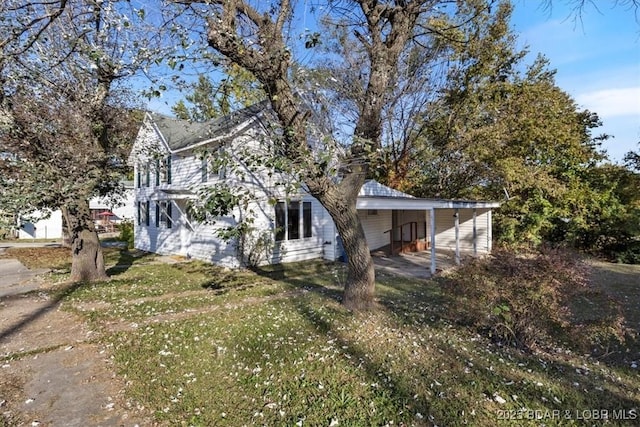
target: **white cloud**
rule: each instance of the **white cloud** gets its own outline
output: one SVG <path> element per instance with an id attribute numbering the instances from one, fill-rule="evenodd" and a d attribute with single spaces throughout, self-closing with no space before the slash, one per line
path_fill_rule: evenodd
<path id="1" fill-rule="evenodd" d="M 640 86 L 634 87 L 597 90 L 576 95 L 576 101 L 581 105 L 596 113 L 601 117 L 634 116 L 640 116 Z"/>

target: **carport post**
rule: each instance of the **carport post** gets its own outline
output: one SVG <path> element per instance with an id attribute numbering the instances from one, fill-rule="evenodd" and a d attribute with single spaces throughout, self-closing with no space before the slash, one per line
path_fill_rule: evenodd
<path id="1" fill-rule="evenodd" d="M 458 210 L 456 207 L 454 216 L 455 234 L 455 261 L 456 265 L 460 265 L 460 255 L 459 234 L 459 208 Z"/>
<path id="2" fill-rule="evenodd" d="M 431 259 L 431 264 L 430 271 L 433 276 L 436 272 L 436 236 L 435 238 L 436 231 L 435 212 L 435 208 L 430 208 L 430 225 Z"/>

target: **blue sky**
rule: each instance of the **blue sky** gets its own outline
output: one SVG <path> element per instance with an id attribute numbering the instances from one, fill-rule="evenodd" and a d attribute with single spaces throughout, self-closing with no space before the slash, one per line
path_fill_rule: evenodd
<path id="1" fill-rule="evenodd" d="M 515 7 L 512 26 L 518 35 L 520 47 L 528 46 L 530 51 L 527 64 L 531 63 L 538 53 L 544 54 L 550 61 L 550 66 L 557 70 L 556 81 L 559 87 L 571 95 L 580 108 L 585 108 L 598 114 L 605 125 L 593 131 L 595 135 L 605 133 L 615 136 L 602 145 L 613 161 L 621 161 L 625 153 L 632 150 L 638 151 L 640 138 L 640 14 L 637 21 L 634 11 L 623 5 L 615 5 L 616 0 L 596 0 L 588 1 L 580 19 L 570 5 L 575 0 L 550 0 L 551 8 L 545 8 L 546 0 L 512 0 Z M 170 114 L 170 107 L 178 98 L 164 97 L 150 101 L 148 108 Z M 301 27 L 309 23 L 300 22 Z"/>
<path id="2" fill-rule="evenodd" d="M 572 96 L 579 106 L 597 113 L 603 122 L 603 127 L 594 130 L 596 134 L 606 133 L 615 136 L 603 145 L 613 161 L 621 161 L 626 152 L 639 149 L 640 133 L 640 14 L 637 21 L 634 11 L 623 5 L 615 5 L 615 0 L 594 0 L 598 8 L 588 1 L 580 20 L 573 11 L 569 0 L 552 0 L 552 9 L 545 9 L 538 0 L 513 0 L 515 8 L 511 25 L 519 36 L 520 48 L 528 44 L 530 52 L 529 64 L 539 52 L 549 58 L 551 67 L 557 70 L 556 81 L 557 85 Z"/>

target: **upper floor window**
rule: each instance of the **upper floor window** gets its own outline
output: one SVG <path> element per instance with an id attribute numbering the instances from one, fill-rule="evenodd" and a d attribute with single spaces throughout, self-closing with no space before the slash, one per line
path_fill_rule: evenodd
<path id="1" fill-rule="evenodd" d="M 209 162 L 208 155 L 205 154 L 202 158 L 201 163 L 201 180 L 203 183 L 208 181 L 209 179 Z"/>
<path id="2" fill-rule="evenodd" d="M 139 164 L 136 167 L 137 172 L 136 176 L 137 184 L 136 183 L 137 188 L 145 187 L 149 187 L 150 176 L 150 172 L 149 163 Z"/>
<path id="3" fill-rule="evenodd" d="M 171 156 L 169 155 L 161 159 L 156 159 L 155 161 L 156 183 L 156 187 L 162 183 L 171 184 Z"/>
<path id="4" fill-rule="evenodd" d="M 227 154 L 225 150 L 222 147 L 217 150 L 217 160 L 216 158 L 217 174 L 219 179 L 225 179 L 226 177 L 226 170 Z"/>
<path id="5" fill-rule="evenodd" d="M 291 240 L 312 237 L 312 211 L 311 202 L 290 201 L 288 202 L 277 202 L 275 206 L 275 214 L 276 224 L 275 237 L 276 241 Z"/>
<path id="6" fill-rule="evenodd" d="M 215 176 L 220 179 L 226 179 L 226 154 L 223 148 L 220 148 L 214 153 L 205 152 L 201 160 L 201 180 L 203 183 L 208 181 Z"/>
<path id="7" fill-rule="evenodd" d="M 150 186 L 150 167 L 149 163 L 145 163 L 143 167 L 142 174 L 142 180 L 143 178 L 142 184 L 145 188 Z"/>

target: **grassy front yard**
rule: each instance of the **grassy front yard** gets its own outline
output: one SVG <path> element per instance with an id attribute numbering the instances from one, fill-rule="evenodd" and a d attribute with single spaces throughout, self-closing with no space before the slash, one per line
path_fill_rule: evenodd
<path id="1" fill-rule="evenodd" d="M 637 425 L 640 421 L 640 354 L 636 342 L 629 342 L 626 354 L 598 359 L 562 348 L 533 353 L 507 348 L 447 319 L 443 311 L 450 299 L 436 282 L 416 282 L 378 274 L 379 310 L 353 315 L 339 304 L 343 266 L 309 262 L 259 272 L 231 272 L 197 262 L 160 265 L 152 256 L 136 257 L 108 249 L 111 281 L 79 287 L 64 298 L 64 308 L 82 315 L 108 345 L 119 374 L 126 379 L 128 396 L 137 404 L 151 410 L 158 421 L 167 425 L 263 425 L 336 426 L 403 425 L 478 426 L 601 425 L 605 415 L 611 425 Z M 636 323 L 640 296 L 640 266 L 623 266 L 595 263 L 597 282 L 626 305 L 625 313 Z M 597 301 L 587 298 L 579 303 L 590 316 Z M 58 264 L 52 279 L 65 278 L 64 265 Z"/>

